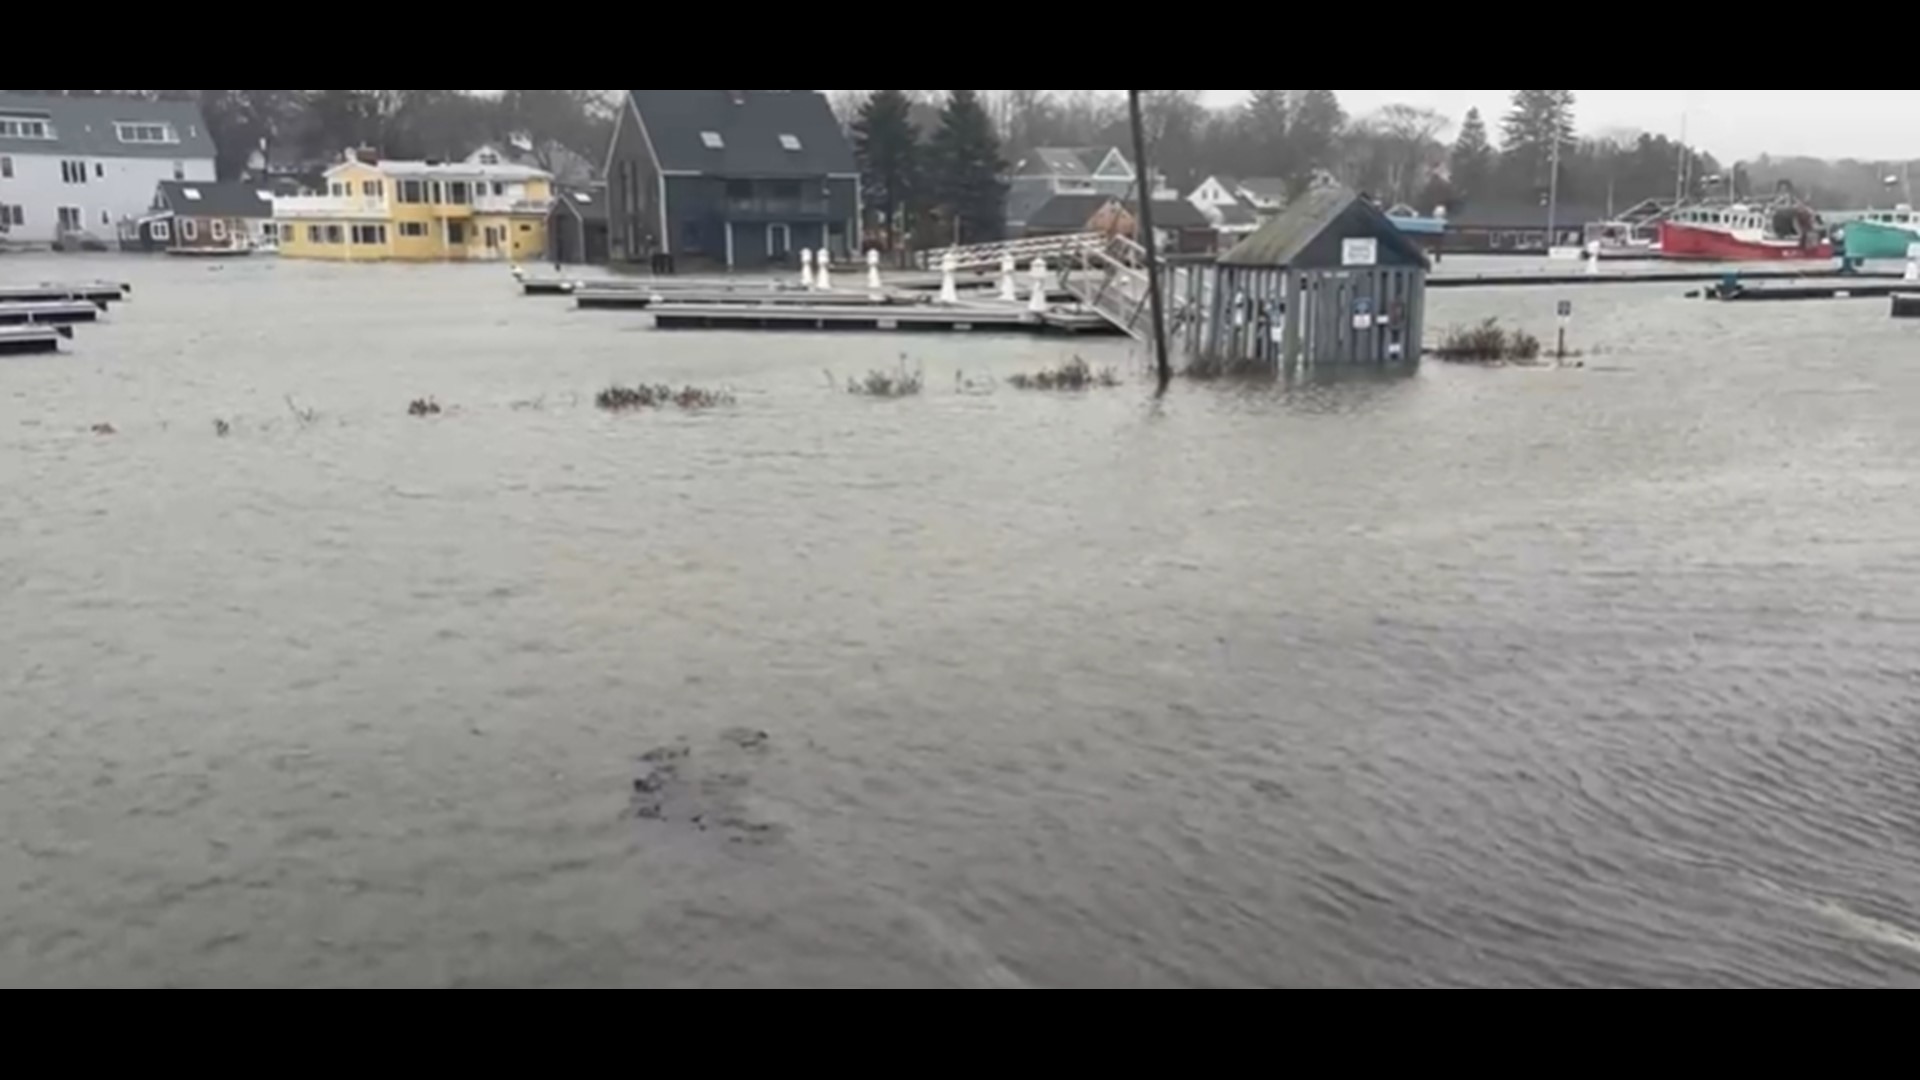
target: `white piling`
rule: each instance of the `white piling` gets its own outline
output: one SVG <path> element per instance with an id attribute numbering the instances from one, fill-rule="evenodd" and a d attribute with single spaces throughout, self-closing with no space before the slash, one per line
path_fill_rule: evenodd
<path id="1" fill-rule="evenodd" d="M 1029 312 L 1035 315 L 1044 315 L 1048 309 L 1048 266 L 1045 258 L 1036 258 L 1031 266 L 1032 284 L 1032 292 L 1029 302 Z"/>
<path id="2" fill-rule="evenodd" d="M 833 288 L 830 267 L 831 255 L 827 247 L 822 247 L 817 254 L 816 285 L 820 291 L 829 291 Z"/>
<path id="3" fill-rule="evenodd" d="M 867 254 L 868 274 L 868 287 L 870 291 L 877 293 L 884 291 L 881 273 L 881 256 L 877 249 L 870 249 Z"/>
<path id="4" fill-rule="evenodd" d="M 955 305 L 959 303 L 957 280 L 958 260 L 955 254 L 949 250 L 941 259 L 942 280 L 940 302 L 944 304 Z"/>
<path id="5" fill-rule="evenodd" d="M 813 255 L 811 249 L 803 249 L 799 252 L 801 265 L 801 280 L 802 288 L 812 290 L 815 286 L 813 271 Z"/>
<path id="6" fill-rule="evenodd" d="M 1588 260 L 1587 275 L 1592 276 L 1599 276 L 1601 272 L 1602 252 L 1603 248 L 1601 242 L 1596 240 L 1590 243 L 1587 250 Z"/>
<path id="7" fill-rule="evenodd" d="M 1905 282 L 1920 282 L 1920 244 L 1914 244 L 1909 247 L 1908 254 L 1908 263 L 1905 276 Z"/>
<path id="8" fill-rule="evenodd" d="M 1018 265 L 1014 255 L 1006 254 L 1001 263 L 1001 300 L 1010 303 L 1017 303 L 1019 299 L 1019 292 L 1017 278 Z"/>

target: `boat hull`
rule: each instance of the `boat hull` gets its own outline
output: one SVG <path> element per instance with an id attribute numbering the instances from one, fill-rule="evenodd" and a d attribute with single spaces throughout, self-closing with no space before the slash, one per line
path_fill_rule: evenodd
<path id="1" fill-rule="evenodd" d="M 1780 240 L 1750 240 L 1729 232 L 1666 222 L 1661 228 L 1661 252 L 1665 258 L 1728 262 L 1827 260 L 1835 257 L 1835 249 L 1833 243 L 1821 241 L 1802 243 Z"/>
<path id="2" fill-rule="evenodd" d="M 1920 232 L 1872 222 L 1856 221 L 1845 227 L 1845 246 L 1847 258 L 1855 259 L 1907 259 L 1912 246 L 1920 244 Z"/>

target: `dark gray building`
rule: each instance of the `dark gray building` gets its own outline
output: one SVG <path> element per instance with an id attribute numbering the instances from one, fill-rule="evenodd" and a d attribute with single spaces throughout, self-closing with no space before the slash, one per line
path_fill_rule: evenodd
<path id="1" fill-rule="evenodd" d="M 630 90 L 620 115 L 607 168 L 612 259 L 631 263 L 668 259 L 678 268 L 710 266 L 749 270 L 796 264 L 798 251 L 829 248 L 837 259 L 852 259 L 862 248 L 859 172 L 851 146 L 823 95 L 809 90 Z"/>

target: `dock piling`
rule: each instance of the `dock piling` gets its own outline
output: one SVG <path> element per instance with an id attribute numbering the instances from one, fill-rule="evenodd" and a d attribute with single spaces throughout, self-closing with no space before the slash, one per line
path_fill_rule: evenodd
<path id="1" fill-rule="evenodd" d="M 951 251 L 942 257 L 941 266 L 942 279 L 940 297 L 940 303 L 947 305 L 957 305 L 959 302 L 957 276 L 958 259 Z"/>
<path id="2" fill-rule="evenodd" d="M 816 285 L 820 291 L 829 291 L 833 288 L 831 276 L 831 255 L 827 247 L 821 247 L 817 253 Z"/>
<path id="3" fill-rule="evenodd" d="M 1018 262 L 1010 252 L 1001 260 L 1001 300 L 1010 303 L 1016 303 L 1020 300 L 1017 278 Z"/>
<path id="4" fill-rule="evenodd" d="M 799 254 L 801 265 L 801 280 L 802 288 L 810 291 L 815 288 L 813 269 L 813 257 L 812 250 L 803 248 Z"/>
<path id="5" fill-rule="evenodd" d="M 878 293 L 885 291 L 881 274 L 881 255 L 877 249 L 870 249 L 867 254 L 868 274 L 868 288 L 871 292 Z"/>
<path id="6" fill-rule="evenodd" d="M 1029 302 L 1029 312 L 1034 315 L 1043 315 L 1047 312 L 1048 298 L 1048 265 L 1044 257 L 1034 260 L 1031 268 L 1033 289 Z"/>

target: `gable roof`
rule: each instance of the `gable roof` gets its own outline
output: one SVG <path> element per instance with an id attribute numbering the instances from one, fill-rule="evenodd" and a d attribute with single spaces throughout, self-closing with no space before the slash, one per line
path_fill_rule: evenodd
<path id="1" fill-rule="evenodd" d="M 1283 178 L 1271 177 L 1249 177 L 1238 180 L 1236 189 L 1260 200 L 1284 204 L 1288 200 L 1289 188 L 1288 182 Z"/>
<path id="2" fill-rule="evenodd" d="M 1290 207 L 1220 259 L 1223 265 L 1315 269 L 1339 267 L 1343 240 L 1350 239 L 1377 239 L 1383 265 L 1429 266 L 1427 255 L 1376 206 L 1349 188 L 1336 185 L 1313 189 L 1294 201 Z"/>
<path id="3" fill-rule="evenodd" d="M 1196 206 L 1184 199 L 1154 199 L 1152 203 L 1156 230 L 1163 229 L 1183 230 L 1210 229 L 1214 227 L 1212 220 Z M 1138 202 L 1129 202 L 1128 209 L 1137 213 Z"/>
<path id="4" fill-rule="evenodd" d="M 1014 175 L 1080 178 L 1092 178 L 1092 169 L 1082 159 L 1080 150 L 1042 147 L 1031 150 L 1013 169 Z"/>
<path id="5" fill-rule="evenodd" d="M 275 212 L 271 191 L 265 183 L 206 183 L 167 181 L 159 183 L 155 206 L 182 216 L 218 218 L 271 218 Z"/>
<path id="6" fill-rule="evenodd" d="M 56 138 L 49 140 L 0 138 L 0 151 L 12 154 L 64 154 L 108 158 L 137 158 L 179 160 L 213 160 L 217 153 L 197 105 L 191 102 L 142 100 L 120 97 L 70 97 L 0 93 L 0 114 L 20 114 L 50 121 Z M 180 141 L 176 143 L 124 143 L 119 140 L 118 121 L 170 125 Z"/>
<path id="7" fill-rule="evenodd" d="M 1236 203 L 1215 207 L 1220 216 L 1220 224 L 1224 227 L 1245 227 L 1259 224 L 1263 218 L 1255 209 L 1242 203 Z"/>
<path id="8" fill-rule="evenodd" d="M 857 175 L 859 171 L 848 139 L 824 96 L 812 90 L 695 90 L 657 89 L 628 91 L 662 171 L 718 176 L 783 178 Z M 799 149 L 789 149 L 782 141 L 787 135 L 797 140 Z M 708 146 L 707 132 L 719 136 L 719 148 Z"/>

